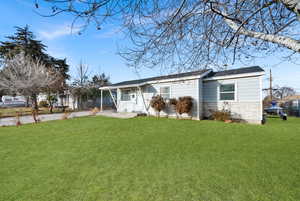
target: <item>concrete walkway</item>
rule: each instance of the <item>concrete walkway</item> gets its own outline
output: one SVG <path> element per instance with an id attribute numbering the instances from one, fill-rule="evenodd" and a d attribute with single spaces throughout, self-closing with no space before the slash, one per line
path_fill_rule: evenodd
<path id="1" fill-rule="evenodd" d="M 97 113 L 96 116 L 104 116 L 118 118 L 124 118 L 124 119 L 128 118 L 132 118 L 137 116 L 137 114 L 135 113 L 117 113 L 116 111 L 108 110 L 110 111 L 105 111 Z M 64 114 L 62 113 L 58 113 L 54 114 L 48 114 L 40 115 L 38 116 L 41 122 L 44 122 L 54 120 L 61 120 Z M 15 126 L 16 124 L 16 118 L 14 117 L 9 117 L 7 118 L 0 118 L 0 126 Z M 67 117 L 70 118 L 80 117 L 87 116 L 91 116 L 91 112 L 89 111 L 82 111 L 80 112 L 73 112 Z M 21 116 L 20 118 L 20 122 L 23 124 L 34 123 L 33 117 L 29 115 L 30 116 Z"/>

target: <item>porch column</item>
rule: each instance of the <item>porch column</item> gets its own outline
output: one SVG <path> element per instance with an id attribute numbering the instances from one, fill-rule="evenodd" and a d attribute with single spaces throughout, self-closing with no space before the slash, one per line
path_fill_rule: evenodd
<path id="1" fill-rule="evenodd" d="M 114 104 L 117 110 L 117 104 L 115 99 L 109 87 L 108 89 Z"/>
<path id="2" fill-rule="evenodd" d="M 140 92 L 140 94 L 142 98 L 144 107 L 146 111 L 148 116 L 150 115 L 149 110 L 148 112 L 148 107 L 146 105 L 146 101 L 145 101 L 143 93 L 141 87 L 139 87 L 141 86 L 137 87 L 139 92 Z"/>

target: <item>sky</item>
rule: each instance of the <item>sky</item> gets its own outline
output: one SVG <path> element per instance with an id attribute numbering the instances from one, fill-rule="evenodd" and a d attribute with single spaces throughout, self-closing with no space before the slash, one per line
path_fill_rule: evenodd
<path id="1" fill-rule="evenodd" d="M 162 75 L 161 70 L 153 70 L 145 68 L 140 69 L 138 72 L 134 69 L 128 67 L 123 59 L 117 54 L 119 47 L 127 44 L 119 27 L 114 24 L 107 24 L 99 31 L 92 25 L 85 30 L 82 34 L 78 34 L 79 28 L 75 26 L 72 30 L 71 25 L 73 17 L 66 14 L 59 15 L 54 17 L 43 17 L 37 14 L 34 5 L 34 0 L 1 0 L 0 9 L 0 41 L 6 41 L 5 36 L 12 35 L 15 31 L 15 26 L 23 27 L 29 24 L 31 32 L 32 30 L 37 38 L 47 45 L 47 52 L 52 56 L 59 58 L 67 58 L 67 62 L 70 66 L 70 73 L 73 78 L 76 74 L 76 67 L 81 61 L 89 66 L 90 74 L 100 73 L 104 72 L 105 74 L 109 75 L 113 83 L 121 81 Z M 244 64 L 237 64 L 233 66 L 228 66 L 229 69 L 234 68 L 257 65 L 262 67 L 266 72 L 264 79 L 264 88 L 268 87 L 268 83 L 269 69 L 272 69 L 274 85 L 285 86 L 289 86 L 295 88 L 300 94 L 300 65 L 289 62 L 283 62 L 275 56 L 271 56 L 266 58 L 257 60 Z"/>

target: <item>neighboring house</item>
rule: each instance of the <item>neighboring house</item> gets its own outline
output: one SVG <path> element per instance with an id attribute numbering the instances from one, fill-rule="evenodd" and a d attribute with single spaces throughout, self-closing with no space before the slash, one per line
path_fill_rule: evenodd
<path id="1" fill-rule="evenodd" d="M 63 95 L 55 94 L 51 94 L 55 96 L 56 96 L 57 101 L 58 102 L 54 103 L 54 107 L 66 106 L 67 107 L 71 109 L 77 109 L 78 107 L 77 102 L 77 98 L 72 96 L 68 91 L 65 91 Z M 38 103 L 42 101 L 47 101 L 47 94 L 42 93 L 38 95 Z"/>
<path id="2" fill-rule="evenodd" d="M 79 99 L 77 96 L 73 96 L 67 89 L 62 95 L 56 94 L 55 95 L 57 99 L 57 101 L 54 105 L 54 107 L 58 107 L 65 106 L 71 109 L 79 109 L 78 100 Z M 85 100 L 82 103 L 82 109 L 87 109 L 95 107 L 100 107 L 101 102 L 101 98 L 99 97 L 97 97 L 97 98 Z M 104 93 L 103 94 L 103 105 L 106 107 L 112 107 L 113 105 L 113 101 L 108 92 Z M 47 101 L 47 95 L 42 93 L 38 95 L 38 103 L 41 101 Z"/>
<path id="3" fill-rule="evenodd" d="M 115 101 L 116 107 L 118 112 L 130 112 L 147 113 L 151 115 L 155 115 L 155 111 L 150 106 L 151 98 L 155 95 L 159 94 L 166 99 L 177 98 L 184 96 L 191 96 L 194 101 L 191 115 L 193 119 L 201 119 L 210 117 L 212 111 L 224 109 L 230 110 L 235 118 L 244 120 L 251 123 L 261 123 L 263 114 L 262 95 L 262 76 L 265 74 L 263 69 L 257 66 L 252 67 L 242 68 L 218 72 L 214 72 L 211 70 L 203 70 L 156 77 L 121 82 L 100 88 L 102 90 L 117 91 L 117 98 Z M 177 115 L 170 110 L 161 113 L 171 116 Z"/>

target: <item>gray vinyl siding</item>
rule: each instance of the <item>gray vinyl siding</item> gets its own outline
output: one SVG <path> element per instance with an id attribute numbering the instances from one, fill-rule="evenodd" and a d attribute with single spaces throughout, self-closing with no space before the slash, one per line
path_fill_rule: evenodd
<path id="1" fill-rule="evenodd" d="M 160 87 L 170 87 L 170 98 L 178 98 L 184 96 L 190 96 L 193 98 L 194 102 L 191 115 L 194 119 L 202 119 L 202 117 L 208 117 L 211 115 L 211 111 L 216 110 L 220 110 L 225 107 L 230 110 L 235 118 L 243 119 L 249 122 L 258 123 L 261 121 L 262 117 L 261 76 L 257 76 L 255 77 L 248 77 L 232 79 L 215 80 L 211 81 L 199 79 L 183 80 L 181 81 L 165 82 L 150 84 L 141 88 L 143 96 L 141 94 L 136 88 L 132 88 L 136 98 L 129 101 L 120 101 L 121 93 L 120 95 L 121 89 L 118 90 L 118 111 L 123 112 L 149 112 L 150 115 L 156 115 L 155 111 L 150 106 L 151 98 L 155 95 L 160 94 Z M 235 101 L 219 101 L 219 84 L 228 84 L 233 82 L 235 85 Z M 176 116 L 174 109 L 169 107 L 166 111 L 160 112 L 161 116 Z"/>
<path id="2" fill-rule="evenodd" d="M 218 81 L 211 81 L 207 82 L 204 82 L 203 85 L 203 101 L 206 102 L 216 102 L 218 98 Z"/>
<path id="3" fill-rule="evenodd" d="M 153 95 L 159 94 L 160 92 L 160 88 L 163 87 L 170 87 L 170 98 L 178 98 L 184 96 L 190 96 L 192 97 L 194 101 L 191 115 L 195 118 L 197 118 L 197 107 L 199 94 L 198 91 L 198 79 L 195 79 L 191 80 L 187 80 L 171 82 L 152 84 L 151 86 L 155 89 L 157 93 L 148 95 L 148 100 L 145 102 L 149 103 Z M 175 116 L 175 113 L 170 110 L 166 113 L 162 112 L 162 115 L 167 115 L 167 113 Z M 151 114 L 155 114 L 155 112 L 151 107 L 150 110 L 149 110 Z"/>
<path id="4" fill-rule="evenodd" d="M 218 98 L 218 88 L 220 84 L 236 83 L 236 101 L 243 102 L 243 101 L 247 102 L 252 101 L 260 101 L 260 90 L 261 92 L 260 85 L 260 81 L 259 77 L 251 77 L 249 78 L 244 78 L 232 79 L 224 80 L 206 81 L 203 83 L 204 95 L 203 100 L 204 98 L 204 102 L 215 102 L 219 101 Z"/>
<path id="5" fill-rule="evenodd" d="M 260 83 L 259 77 L 251 77 L 253 78 L 248 78 L 238 79 L 237 87 L 238 91 L 238 99 L 240 102 L 247 101 L 245 102 L 252 101 L 259 101 L 260 99 L 260 90 L 261 92 L 259 81 Z"/>
<path id="6" fill-rule="evenodd" d="M 246 120 L 246 121 L 251 122 L 257 123 L 261 121 L 262 117 L 261 83 L 261 79 L 260 75 L 255 77 L 249 77 L 232 79 L 220 80 L 208 81 L 204 81 L 203 86 L 203 100 L 204 116 L 208 118 L 211 114 L 211 111 L 225 109 L 229 109 L 232 113 L 233 117 Z M 233 82 L 235 85 L 235 101 L 219 101 L 219 88 L 220 84 L 228 84 Z"/>

